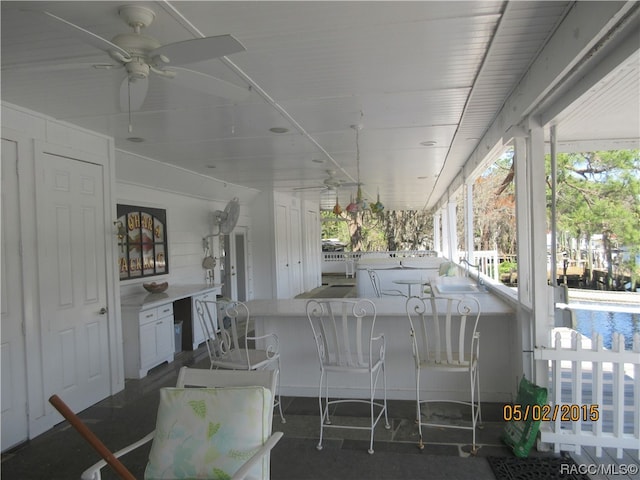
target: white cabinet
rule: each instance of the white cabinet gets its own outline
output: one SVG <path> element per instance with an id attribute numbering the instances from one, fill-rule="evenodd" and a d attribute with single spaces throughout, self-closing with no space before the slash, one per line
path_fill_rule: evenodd
<path id="1" fill-rule="evenodd" d="M 193 348 L 194 350 L 201 344 L 205 342 L 205 335 L 200 322 L 195 305 L 195 300 L 206 301 L 216 301 L 216 292 L 220 290 L 218 289 L 206 292 L 191 297 L 192 306 L 191 311 L 192 311 L 193 339 Z M 216 331 L 218 329 L 217 318 L 217 308 L 210 308 L 211 314 Z"/>
<path id="2" fill-rule="evenodd" d="M 122 314 L 124 341 L 125 378 L 144 378 L 150 369 L 166 361 L 171 362 L 174 358 L 174 326 L 173 303 L 168 303 L 157 307 L 140 310 L 139 308 L 123 308 Z"/>
<path id="3" fill-rule="evenodd" d="M 275 231 L 276 279 L 277 283 L 276 290 L 277 298 L 282 299 L 293 298 L 303 291 L 302 271 L 303 273 L 301 234 L 302 223 L 299 199 L 282 194 L 275 193 Z"/>

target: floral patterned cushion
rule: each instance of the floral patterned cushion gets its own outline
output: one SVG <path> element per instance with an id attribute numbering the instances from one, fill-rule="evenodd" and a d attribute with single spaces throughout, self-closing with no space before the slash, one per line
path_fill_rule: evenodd
<path id="1" fill-rule="evenodd" d="M 228 479 L 261 447 L 270 434 L 270 409 L 273 401 L 271 391 L 262 387 L 224 387 L 220 388 L 161 388 L 160 393 L 160 403 L 157 416 L 155 433 L 145 473 L 145 479 Z M 268 455 L 249 475 L 257 478 L 268 478 Z"/>

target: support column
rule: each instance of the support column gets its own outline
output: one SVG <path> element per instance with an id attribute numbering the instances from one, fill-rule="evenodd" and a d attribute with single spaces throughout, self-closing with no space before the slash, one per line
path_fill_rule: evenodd
<path id="1" fill-rule="evenodd" d="M 457 237 L 456 206 L 455 202 L 449 202 L 446 207 L 448 247 L 449 254 L 448 258 L 454 261 L 458 261 L 457 254 L 457 244 L 458 246 Z"/>
<path id="2" fill-rule="evenodd" d="M 513 156 L 516 205 L 517 262 L 517 275 L 519 303 L 515 336 L 515 351 L 522 352 L 520 368 L 516 368 L 515 372 L 522 372 L 529 380 L 533 380 L 533 327 L 531 279 L 531 235 L 529 183 L 529 176 L 527 166 L 527 143 L 525 133 L 524 130 L 513 138 L 514 158 Z"/>
<path id="3" fill-rule="evenodd" d="M 535 120 L 530 120 L 529 149 L 529 158 L 528 167 L 531 204 L 531 262 L 532 274 L 534 347 L 550 347 L 550 332 L 553 327 L 553 290 L 548 286 L 547 265 L 547 234 L 546 193 L 545 150 L 543 129 Z M 546 386 L 548 382 L 548 374 L 546 362 L 537 362 L 534 371 L 534 381 L 541 386 Z"/>
<path id="4" fill-rule="evenodd" d="M 471 264 L 475 264 L 474 253 L 475 248 L 474 237 L 474 227 L 473 204 L 473 182 L 469 180 L 466 184 L 465 199 L 465 233 L 466 237 L 465 239 L 467 255 L 467 259 Z M 495 266 L 497 269 L 497 264 Z"/>
<path id="5" fill-rule="evenodd" d="M 433 248 L 438 254 L 442 254 L 443 252 L 441 240 L 441 216 L 440 212 L 434 213 L 433 224 Z"/>
<path id="6" fill-rule="evenodd" d="M 449 228 L 449 218 L 446 207 L 441 207 L 442 239 L 442 252 L 444 257 L 451 259 L 450 243 L 449 236 L 450 229 Z"/>

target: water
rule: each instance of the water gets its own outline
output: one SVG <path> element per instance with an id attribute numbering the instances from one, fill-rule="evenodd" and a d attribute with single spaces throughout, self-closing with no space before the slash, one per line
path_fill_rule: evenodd
<path id="1" fill-rule="evenodd" d="M 576 319 L 577 321 L 576 330 L 587 337 L 592 338 L 593 334 L 597 333 L 602 335 L 604 347 L 610 349 L 612 345 L 613 332 L 623 334 L 625 341 L 625 349 L 629 350 L 632 348 L 633 334 L 640 332 L 640 313 L 635 313 L 606 310 L 609 307 L 618 307 L 621 305 L 606 304 L 596 303 L 603 311 L 589 310 L 576 310 Z M 594 305 L 596 304 L 585 302 L 579 302 L 586 305 Z"/>

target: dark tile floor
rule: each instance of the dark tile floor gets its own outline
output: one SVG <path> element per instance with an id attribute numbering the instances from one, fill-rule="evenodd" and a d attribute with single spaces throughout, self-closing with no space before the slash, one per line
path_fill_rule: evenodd
<path id="1" fill-rule="evenodd" d="M 391 429 L 387 430 L 380 424 L 376 430 L 373 456 L 368 454 L 368 432 L 338 429 L 326 430 L 323 451 L 316 450 L 319 436 L 318 398 L 282 398 L 286 422 L 282 424 L 278 415 L 274 416 L 273 431 L 283 431 L 284 436 L 271 453 L 271 480 L 344 480 L 371 479 L 407 480 L 415 478 L 494 480 L 494 475 L 487 461 L 488 456 L 514 456 L 500 439 L 503 428 L 501 404 L 483 404 L 483 427 L 477 431 L 478 454 L 470 456 L 471 435 L 469 431 L 431 428 L 423 430 L 426 445 L 422 452 L 417 448 L 418 434 L 414 420 L 415 404 L 409 401 L 389 401 L 388 408 Z M 158 389 L 175 384 L 179 368 L 184 365 L 199 368 L 209 368 L 205 347 L 195 351 L 178 353 L 174 362 L 157 366 L 142 380 L 127 380 L 124 390 L 77 414 L 85 423 L 113 452 L 153 431 L 158 403 Z M 78 480 L 82 471 L 100 458 L 67 422 L 63 422 L 46 433 L 3 454 L 0 472 L 3 480 Z M 123 457 L 123 462 L 138 478 L 142 479 L 149 447 Z M 342 422 L 361 422 L 368 412 L 365 408 L 340 408 L 335 413 Z M 333 275 L 326 284 L 354 283 L 354 279 Z M 440 410 L 439 414 L 453 418 L 461 414 L 460 410 Z M 117 478 L 109 469 L 105 469 L 104 479 Z"/>
<path id="2" fill-rule="evenodd" d="M 429 478 L 491 479 L 495 478 L 486 460 L 487 456 L 512 456 L 500 440 L 503 424 L 501 420 L 501 405 L 485 404 L 483 410 L 484 426 L 478 433 L 479 452 L 476 457 L 469 455 L 471 437 L 468 431 L 432 428 L 425 430 L 426 447 L 422 453 L 417 449 L 417 428 L 414 423 L 414 403 L 407 401 L 390 401 L 388 407 L 391 429 L 387 430 L 380 424 L 376 430 L 373 456 L 367 454 L 368 436 L 367 431 L 327 430 L 322 452 L 316 449 L 319 432 L 317 398 L 282 398 L 287 423 L 282 424 L 278 415 L 274 416 L 273 431 L 284 431 L 284 437 L 274 450 L 271 458 L 272 479 L 390 479 Z M 202 348 L 196 351 L 179 353 L 174 362 L 157 367 L 144 379 L 127 381 L 124 390 L 79 413 L 80 417 L 110 449 L 116 450 L 138 439 L 153 429 L 158 402 L 158 388 L 175 384 L 178 370 L 183 365 L 201 368 L 208 368 L 206 353 Z M 69 424 L 63 422 L 46 433 L 2 455 L 1 474 L 3 480 L 78 479 L 83 470 L 100 458 Z M 147 450 L 141 449 L 139 453 L 129 455 L 124 462 L 138 478 L 142 478 Z M 342 408 L 334 413 L 344 421 L 358 422 L 367 414 L 366 410 Z M 103 478 L 116 478 L 111 472 L 106 472 Z"/>

